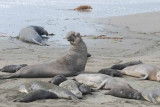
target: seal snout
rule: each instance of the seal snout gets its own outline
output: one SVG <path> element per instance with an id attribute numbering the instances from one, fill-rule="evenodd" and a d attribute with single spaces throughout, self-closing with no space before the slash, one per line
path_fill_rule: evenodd
<path id="1" fill-rule="evenodd" d="M 71 31 L 67 33 L 66 37 L 68 41 L 73 41 L 74 43 L 74 39 L 76 35 L 77 34 L 73 31 Z"/>

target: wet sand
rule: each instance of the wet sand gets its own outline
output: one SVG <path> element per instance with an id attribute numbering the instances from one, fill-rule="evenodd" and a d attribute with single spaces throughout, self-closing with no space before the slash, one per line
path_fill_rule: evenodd
<path id="1" fill-rule="evenodd" d="M 122 37 L 122 40 L 108 39 L 99 39 L 83 38 L 88 48 L 89 53 L 91 53 L 92 57 L 88 59 L 85 71 L 90 72 L 96 72 L 101 69 L 109 67 L 114 64 L 121 63 L 134 60 L 140 60 L 145 63 L 149 63 L 153 64 L 158 65 L 160 64 L 160 43 L 159 39 L 160 35 L 160 23 L 159 19 L 160 15 L 160 12 L 155 12 L 151 13 L 146 13 L 133 15 L 114 17 L 85 19 L 89 25 L 96 33 L 89 35 L 100 35 L 105 34 L 110 37 Z M 49 78 L 24 79 L 14 79 L 0 80 L 0 94 L 1 94 L 0 98 L 1 106 L 8 107 L 8 106 L 13 107 L 19 107 L 24 106 L 22 107 L 33 106 L 39 107 L 52 106 L 59 107 L 64 106 L 69 107 L 73 106 L 78 107 L 82 106 L 103 107 L 107 106 L 114 107 L 123 107 L 121 106 L 130 107 L 144 107 L 148 106 L 153 107 L 159 106 L 146 101 L 143 101 L 127 99 L 119 98 L 107 95 L 103 95 L 107 90 L 103 90 L 98 92 L 94 92 L 93 95 L 87 95 L 82 99 L 80 103 L 75 103 L 70 100 L 61 99 L 57 99 L 41 100 L 26 104 L 22 103 L 13 103 L 13 96 L 17 94 L 15 90 L 18 85 L 26 82 L 27 81 L 32 81 L 37 80 L 48 81 L 51 79 Z M 23 43 L 15 39 L 11 39 L 7 37 L 0 37 L 0 68 L 6 65 L 13 64 L 21 64 L 25 63 L 30 65 L 35 64 L 43 63 L 52 61 L 59 57 L 63 55 L 67 52 L 69 48 L 69 44 L 61 45 L 53 41 L 49 41 L 50 46 L 39 46 L 31 44 Z M 117 78 L 117 79 L 125 81 L 131 85 L 134 88 L 138 90 L 145 89 L 159 88 L 160 86 L 159 82 L 144 80 L 138 80 L 133 77 L 125 76 L 122 78 Z M 85 35 L 85 32 L 79 32 L 84 35 Z M 1 75 L 6 73 L 0 73 Z"/>

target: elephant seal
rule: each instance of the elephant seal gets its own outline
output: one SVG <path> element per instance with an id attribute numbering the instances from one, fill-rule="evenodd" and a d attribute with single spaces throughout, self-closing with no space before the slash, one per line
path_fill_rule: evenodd
<path id="1" fill-rule="evenodd" d="M 41 94 L 39 95 L 34 97 L 34 100 L 38 100 L 39 98 L 41 99 L 53 97 L 54 98 L 58 98 L 56 97 L 64 99 L 70 99 L 76 102 L 77 102 L 81 101 L 70 91 L 64 88 L 60 87 L 56 85 L 41 81 L 33 81 L 35 82 L 31 82 L 24 84 L 20 85 L 18 89 L 19 92 L 22 92 L 27 94 L 27 96 L 32 96 L 38 93 Z M 31 100 L 30 98 L 32 97 L 25 97 L 25 100 Z M 16 101 L 20 101 L 24 100 L 24 98 L 20 98 L 20 100 L 16 100 Z M 38 92 L 38 90 L 43 90 L 45 91 L 40 91 Z"/>
<path id="2" fill-rule="evenodd" d="M 123 87 L 130 88 L 132 87 L 128 84 L 124 82 L 119 81 L 110 76 L 102 74 L 79 74 L 79 75 L 75 77 L 75 80 L 79 82 L 80 83 L 86 84 L 86 85 L 94 87 L 97 89 L 102 89 L 100 88 L 107 89 L 111 89 L 117 87 Z"/>
<path id="3" fill-rule="evenodd" d="M 30 26 L 23 28 L 20 32 L 18 38 L 20 38 L 18 39 L 22 41 L 31 43 L 36 44 L 43 46 L 46 46 L 47 45 L 44 40 L 46 37 L 43 38 L 42 35 L 44 35 L 48 36 L 48 33 L 43 27 L 39 26 Z"/>
<path id="4" fill-rule="evenodd" d="M 145 100 L 146 100 L 153 103 L 160 103 L 160 89 L 155 89 L 149 90 L 143 89 L 141 92 L 141 94 Z"/>
<path id="5" fill-rule="evenodd" d="M 0 70 L 0 71 L 10 73 L 14 73 L 24 67 L 28 65 L 26 64 L 21 64 L 19 65 L 9 65 L 5 66 L 1 69 Z"/>
<path id="6" fill-rule="evenodd" d="M 142 64 L 142 61 L 131 61 L 129 62 L 124 63 L 120 64 L 117 64 L 112 66 L 111 69 L 120 70 L 124 69 L 125 67 L 130 66 L 141 64 Z"/>
<path id="7" fill-rule="evenodd" d="M 57 76 L 53 77 L 51 81 L 48 82 L 52 84 L 58 85 L 64 81 L 68 80 L 67 79 L 64 75 L 55 75 Z"/>
<path id="8" fill-rule="evenodd" d="M 82 94 L 78 87 L 79 83 L 73 80 L 67 80 L 63 82 L 58 86 L 65 88 L 69 90 L 79 98 L 82 98 Z"/>
<path id="9" fill-rule="evenodd" d="M 160 83 L 160 68 L 154 65 L 146 64 L 140 64 L 138 65 L 130 66 L 123 69 L 122 72 L 123 74 L 131 76 L 138 77 L 141 79 L 145 79 L 143 80 L 147 79 L 155 81 L 159 81 Z"/>
<path id="10" fill-rule="evenodd" d="M 45 99 L 56 99 L 59 97 L 57 95 L 52 92 L 45 90 L 39 89 L 41 90 L 36 90 L 32 91 L 21 98 L 15 99 L 14 102 L 23 102 L 27 103 L 28 102 L 32 102 L 36 100 Z"/>
<path id="11" fill-rule="evenodd" d="M 82 84 L 79 86 L 79 89 L 82 93 L 84 95 L 89 94 L 93 94 L 91 92 L 92 90 L 88 85 Z"/>
<path id="12" fill-rule="evenodd" d="M 76 33 L 72 31 L 67 33 L 66 37 L 70 43 L 70 49 L 68 53 L 64 56 L 50 63 L 46 63 L 42 64 L 34 65 L 27 66 L 23 68 L 12 74 L 6 75 L 2 75 L 1 74 L 0 79 L 15 78 L 32 78 L 49 77 L 55 77 L 53 76 L 58 75 L 71 76 L 76 75 L 83 71 L 84 71 L 87 60 L 87 48 L 85 44 L 81 38 L 80 33 Z"/>
<path id="13" fill-rule="evenodd" d="M 100 73 L 112 76 L 113 77 L 122 77 L 123 75 L 120 71 L 108 68 L 104 68 L 106 69 L 102 69 L 98 71 Z"/>
<path id="14" fill-rule="evenodd" d="M 105 95 L 111 95 L 117 97 L 131 99 L 141 100 L 144 98 L 140 95 L 142 94 L 136 90 L 132 88 L 128 88 L 119 87 L 115 88 L 114 88 L 110 90 L 110 91 L 105 93 Z"/>

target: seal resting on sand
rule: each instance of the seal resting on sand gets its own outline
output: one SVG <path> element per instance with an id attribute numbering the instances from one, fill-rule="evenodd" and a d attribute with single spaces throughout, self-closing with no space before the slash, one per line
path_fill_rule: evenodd
<path id="1" fill-rule="evenodd" d="M 72 31 L 68 33 L 66 37 L 70 43 L 71 44 L 69 52 L 64 56 L 59 59 L 54 61 L 50 63 L 47 63 L 35 65 L 27 66 L 23 68 L 12 74 L 6 75 L 2 75 L 1 74 L 0 79 L 13 78 L 32 78 L 49 77 L 54 77 L 56 75 L 73 76 L 78 74 L 85 69 L 85 67 L 87 60 L 87 48 L 85 44 L 81 38 L 80 33 L 76 33 Z"/>
<path id="2" fill-rule="evenodd" d="M 114 88 L 110 90 L 110 91 L 105 93 L 105 95 L 111 95 L 117 97 L 131 99 L 141 100 L 144 98 L 140 95 L 142 94 L 136 90 L 132 88 L 128 88 L 119 87 L 115 88 Z"/>
<path id="3" fill-rule="evenodd" d="M 110 89 L 118 87 L 123 87 L 130 88 L 132 87 L 128 84 L 124 82 L 119 81 L 110 76 L 102 74 L 79 74 L 79 75 L 75 77 L 76 78 L 74 79 L 80 83 L 86 84 L 86 85 L 94 87 L 97 89 L 102 89 L 100 88 L 105 89 Z"/>
<path id="4" fill-rule="evenodd" d="M 48 33 L 43 27 L 39 26 L 30 26 L 23 28 L 20 32 L 18 38 L 20 38 L 18 39 L 22 41 L 31 43 L 40 45 L 44 46 L 47 45 L 44 40 L 46 37 L 41 36 L 44 35 L 48 36 Z"/>
<path id="5" fill-rule="evenodd" d="M 141 91 L 141 94 L 145 100 L 146 100 L 153 103 L 160 103 L 160 89 L 159 89 L 145 90 L 145 89 Z"/>
<path id="6" fill-rule="evenodd" d="M 73 80 L 67 80 L 63 82 L 58 86 L 65 88 L 69 90 L 75 95 L 79 98 L 82 98 L 82 94 L 78 87 L 79 85 L 79 83 Z"/>
<path id="7" fill-rule="evenodd" d="M 123 69 L 122 72 L 123 74 L 131 76 L 138 77 L 141 79 L 145 79 L 143 80 L 147 79 L 155 81 L 159 81 L 160 83 L 160 68 L 154 65 L 146 64 L 140 64 L 138 65 L 130 66 Z"/>
<path id="8" fill-rule="evenodd" d="M 100 73 L 112 76 L 113 77 L 122 77 L 123 75 L 120 71 L 108 68 L 104 68 L 106 69 L 102 69 L 98 71 Z"/>
<path id="9" fill-rule="evenodd" d="M 51 81 L 48 82 L 52 84 L 58 85 L 64 81 L 68 80 L 67 79 L 64 75 L 55 75 L 57 76 L 53 77 Z"/>
<path id="10" fill-rule="evenodd" d="M 0 71 L 10 73 L 14 73 L 24 67 L 28 65 L 26 64 L 21 64 L 19 65 L 9 65 L 5 66 L 1 69 L 0 70 Z"/>
<path id="11" fill-rule="evenodd" d="M 79 102 L 79 99 L 70 91 L 64 88 L 60 87 L 56 85 L 41 81 L 33 81 L 35 82 L 30 82 L 23 85 L 20 85 L 18 91 L 21 92 L 26 93 L 26 96 L 22 98 L 17 99 L 14 101 L 24 102 L 31 101 L 31 100 L 32 97 L 30 96 L 37 95 L 39 96 L 34 96 L 33 100 L 32 101 L 40 99 L 51 98 L 58 98 L 67 99 L 71 99 L 76 102 Z"/>
<path id="12" fill-rule="evenodd" d="M 129 62 L 124 63 L 120 64 L 117 64 L 112 66 L 111 69 L 120 70 L 124 69 L 125 67 L 130 66 L 141 64 L 142 64 L 142 61 L 131 61 Z"/>

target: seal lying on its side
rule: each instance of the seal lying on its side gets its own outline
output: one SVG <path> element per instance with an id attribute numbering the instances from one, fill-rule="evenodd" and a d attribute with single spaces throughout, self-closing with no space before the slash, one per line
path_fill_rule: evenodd
<path id="1" fill-rule="evenodd" d="M 125 67 L 130 66 L 141 64 L 142 64 L 142 61 L 131 61 L 129 62 L 124 63 L 120 64 L 117 64 L 112 66 L 111 69 L 120 70 L 124 69 Z"/>
<path id="2" fill-rule="evenodd" d="M 24 28 L 20 31 L 19 36 L 18 35 L 19 40 L 26 42 L 32 43 L 40 45 L 47 45 L 45 42 L 43 37 L 41 36 L 44 35 L 48 36 L 48 33 L 43 27 L 39 26 L 29 26 L 25 28 Z"/>
<path id="3" fill-rule="evenodd" d="M 153 103 L 160 103 L 160 89 L 146 90 L 145 89 L 141 91 L 141 94 L 145 100 L 146 100 Z"/>
<path id="4" fill-rule="evenodd" d="M 131 99 L 141 100 L 144 98 L 140 95 L 142 94 L 136 90 L 132 88 L 128 88 L 119 87 L 115 88 L 114 88 L 110 90 L 110 91 L 105 93 L 105 95 L 111 95 L 117 97 Z"/>
<path id="5" fill-rule="evenodd" d="M 79 75 L 75 77 L 75 80 L 79 82 L 80 83 L 86 84 L 86 85 L 94 87 L 98 89 L 102 89 L 100 88 L 106 89 L 110 89 L 114 88 L 119 87 L 131 88 L 132 87 L 128 84 L 124 82 L 119 81 L 110 76 L 102 74 L 79 74 Z"/>
<path id="6" fill-rule="evenodd" d="M 79 83 L 73 80 L 67 80 L 63 82 L 58 86 L 65 88 L 69 90 L 79 98 L 82 98 L 82 94 L 78 87 L 79 85 Z"/>
<path id="7" fill-rule="evenodd" d="M 140 64 L 138 65 L 130 66 L 123 69 L 122 72 L 123 74 L 136 77 L 140 77 L 140 79 L 147 79 L 151 80 L 158 81 L 160 82 L 160 68 L 154 65 L 146 64 Z"/>
<path id="8" fill-rule="evenodd" d="M 22 64 L 20 65 L 9 65 L 5 66 L 1 69 L 0 70 L 0 71 L 10 73 L 14 73 L 24 67 L 28 65 L 26 64 Z"/>
<path id="9" fill-rule="evenodd" d="M 120 71 L 108 68 L 104 68 L 106 69 L 102 69 L 98 71 L 100 73 L 112 76 L 113 77 L 122 77 L 123 75 Z"/>
<path id="10" fill-rule="evenodd" d="M 32 96 L 37 94 L 39 96 L 34 96 L 34 100 L 42 99 L 47 98 L 55 98 L 59 97 L 57 98 L 71 99 L 76 102 L 79 102 L 79 99 L 70 91 L 64 88 L 60 87 L 56 85 L 41 81 L 37 81 L 33 82 L 27 83 L 23 85 L 21 85 L 19 86 L 19 90 L 17 91 L 22 92 L 24 92 L 28 94 L 23 98 L 21 98 L 14 101 L 22 101 L 20 102 L 30 101 L 32 97 L 28 97 L 28 96 Z M 40 90 L 45 90 L 43 91 L 38 91 Z M 33 93 L 30 93 L 31 92 Z"/>
<path id="11" fill-rule="evenodd" d="M 57 60 L 50 63 L 42 64 L 27 66 L 23 68 L 12 74 L 8 75 L 1 75 L 0 77 L 1 79 L 12 78 L 30 78 L 51 77 L 55 77 L 53 76 L 58 75 L 71 76 L 76 75 L 85 69 L 85 67 L 87 60 L 87 48 L 85 44 L 81 38 L 80 33 L 76 33 L 72 31 L 68 33 L 67 34 L 67 38 L 71 45 L 70 48 L 69 52 L 64 56 Z"/>
<path id="12" fill-rule="evenodd" d="M 57 76 L 53 77 L 51 81 L 48 82 L 52 84 L 58 85 L 64 81 L 68 80 L 67 79 L 64 75 L 55 75 Z"/>

